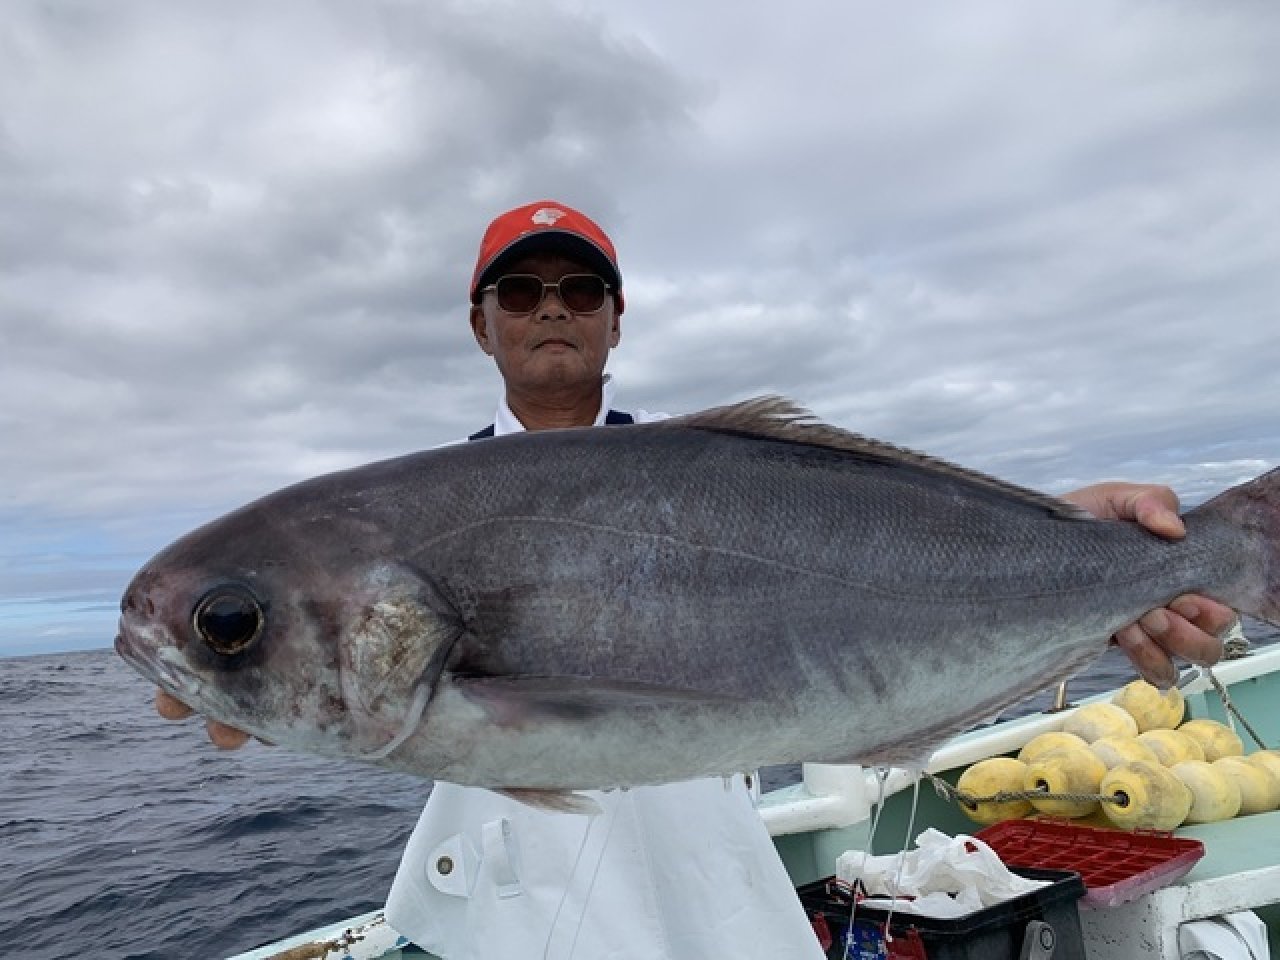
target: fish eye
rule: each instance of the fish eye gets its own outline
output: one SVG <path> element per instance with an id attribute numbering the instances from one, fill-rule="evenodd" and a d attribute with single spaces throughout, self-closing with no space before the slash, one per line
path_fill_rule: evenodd
<path id="1" fill-rule="evenodd" d="M 261 605 L 248 590 L 240 586 L 224 585 L 212 589 L 199 600 L 193 612 L 193 624 L 197 633 L 214 652 L 224 655 L 237 654 L 249 647 L 261 632 L 265 619 Z"/>

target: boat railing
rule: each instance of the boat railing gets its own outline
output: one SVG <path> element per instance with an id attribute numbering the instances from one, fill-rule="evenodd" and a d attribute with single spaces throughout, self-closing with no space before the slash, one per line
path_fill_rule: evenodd
<path id="1" fill-rule="evenodd" d="M 771 835 L 779 836 L 827 828 L 843 828 L 867 820 L 880 798 L 910 787 L 916 781 L 913 772 L 893 767 L 881 785 L 881 775 L 874 769 L 853 765 L 804 764 L 802 783 L 769 792 L 761 798 L 759 812 Z M 999 722 L 955 738 L 936 750 L 926 766 L 927 772 L 938 773 L 968 765 L 986 757 L 1016 751 L 1040 733 L 1061 729 L 1065 714 L 1046 712 Z M 1221 685 L 1227 686 L 1280 670 L 1280 644 L 1254 651 L 1242 658 L 1224 661 L 1213 667 L 1213 675 Z M 1190 668 L 1179 685 L 1187 696 L 1214 689 L 1209 675 L 1197 668 Z M 1108 693 L 1082 699 L 1081 704 L 1107 698 Z"/>

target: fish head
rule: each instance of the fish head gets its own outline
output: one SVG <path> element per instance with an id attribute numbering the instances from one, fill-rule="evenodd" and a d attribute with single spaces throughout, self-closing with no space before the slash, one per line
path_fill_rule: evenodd
<path id="1" fill-rule="evenodd" d="M 123 596 L 116 651 L 139 672 L 195 711 L 269 741 L 324 755 L 381 758 L 409 737 L 418 724 L 461 624 L 435 587 L 416 571 L 383 557 L 365 531 L 283 522 L 274 510 L 247 509 L 212 522 L 161 551 L 136 574 Z"/>

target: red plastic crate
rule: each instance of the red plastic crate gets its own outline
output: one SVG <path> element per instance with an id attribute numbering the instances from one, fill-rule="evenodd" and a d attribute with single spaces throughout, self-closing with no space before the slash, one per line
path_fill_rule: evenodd
<path id="1" fill-rule="evenodd" d="M 1071 870 L 1080 873 L 1087 891 L 1079 903 L 1085 907 L 1107 907 L 1126 902 L 1167 885 L 1185 875 L 1205 853 L 1202 841 L 1151 831 L 1130 831 L 1085 826 L 1062 820 L 1008 820 L 986 828 L 974 835 L 989 845 L 1007 866 Z"/>

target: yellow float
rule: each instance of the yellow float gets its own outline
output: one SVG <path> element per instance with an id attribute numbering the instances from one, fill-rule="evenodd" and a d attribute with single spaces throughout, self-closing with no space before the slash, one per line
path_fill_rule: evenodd
<path id="1" fill-rule="evenodd" d="M 1075 734 L 1090 744 L 1104 737 L 1136 736 L 1139 732 L 1137 721 L 1128 711 L 1113 703 L 1098 702 L 1081 706 L 1068 716 L 1063 723 L 1063 732 Z"/>
<path id="2" fill-rule="evenodd" d="M 1088 748 L 1088 743 L 1078 736 L 1074 734 L 1058 731 L 1054 731 L 1038 735 L 1027 742 L 1018 753 L 1017 758 L 1025 763 L 1029 763 L 1048 752 L 1065 747 L 1071 747 Z"/>
<path id="3" fill-rule="evenodd" d="M 1184 821 L 1191 808 L 1192 800 L 1191 791 L 1163 766 L 1142 761 L 1134 761 L 1119 766 L 1109 771 L 1101 782 L 1099 792 L 1111 798 L 1115 802 L 1103 802 L 1102 810 L 1114 825 L 1123 829 L 1173 830 Z"/>
<path id="4" fill-rule="evenodd" d="M 1215 761 L 1212 765 L 1234 781 L 1239 790 L 1241 797 L 1240 815 L 1268 812 L 1280 806 L 1280 780 L 1271 771 L 1247 761 L 1242 757 L 1225 757 Z"/>
<path id="5" fill-rule="evenodd" d="M 1129 712 L 1135 720 L 1141 733 L 1156 729 L 1174 729 L 1182 722 L 1185 708 L 1181 691 L 1175 687 L 1163 692 L 1144 680 L 1136 680 L 1126 685 L 1114 695 L 1112 702 Z"/>
<path id="6" fill-rule="evenodd" d="M 1178 731 L 1195 739 L 1201 746 L 1206 761 L 1211 762 L 1225 756 L 1243 756 L 1243 744 L 1241 738 L 1227 726 L 1215 720 L 1204 718 L 1197 718 L 1185 722 L 1178 727 Z"/>
<path id="7" fill-rule="evenodd" d="M 1015 758 L 1005 757 L 992 757 L 977 762 L 963 772 L 956 784 L 958 790 L 972 797 L 987 797 L 1003 792 L 1023 791 L 1027 764 Z M 1005 820 L 1025 817 L 1034 810 L 1030 801 L 1022 799 L 1003 802 L 988 801 L 971 804 L 961 800 L 960 806 L 969 818 L 980 824 L 989 825 Z"/>
<path id="8" fill-rule="evenodd" d="M 1109 736 L 1093 741 L 1088 747 L 1100 758 L 1109 769 L 1130 761 L 1142 761 L 1159 764 L 1159 759 L 1150 747 L 1133 736 L 1119 737 Z"/>
<path id="9" fill-rule="evenodd" d="M 1170 767 L 1187 760 L 1205 760 L 1204 752 L 1197 740 L 1177 730 L 1166 728 L 1157 728 L 1139 734 L 1138 741 L 1149 747 L 1155 754 L 1163 766 Z"/>
<path id="10" fill-rule="evenodd" d="M 1187 760 L 1172 766 L 1169 771 L 1191 791 L 1192 801 L 1185 823 L 1207 823 L 1230 819 L 1239 812 L 1241 804 L 1240 792 L 1234 781 L 1207 761 Z"/>
<path id="11" fill-rule="evenodd" d="M 1026 790 L 1041 790 L 1051 794 L 1098 794 L 1100 782 L 1107 771 L 1106 765 L 1087 747 L 1064 747 L 1044 754 L 1028 764 L 1023 783 Z M 1098 800 L 1074 800 L 1032 797 L 1031 804 L 1041 813 L 1071 818 L 1084 817 L 1098 809 Z"/>
<path id="12" fill-rule="evenodd" d="M 1267 749 L 1258 751 L 1243 758 L 1248 762 L 1256 766 L 1271 770 L 1276 777 L 1280 780 L 1280 751 Z"/>

